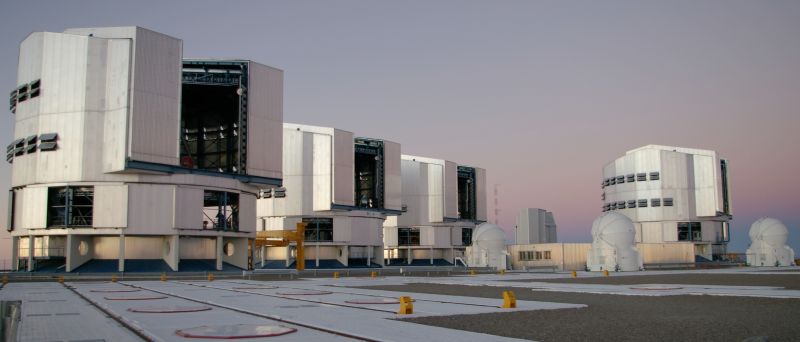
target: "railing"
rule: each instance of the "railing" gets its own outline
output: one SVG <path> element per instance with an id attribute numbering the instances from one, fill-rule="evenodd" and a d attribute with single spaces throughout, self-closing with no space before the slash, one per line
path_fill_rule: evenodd
<path id="1" fill-rule="evenodd" d="M 33 249 L 34 255 L 33 253 L 34 258 L 41 257 L 64 257 L 65 247 L 39 247 Z M 28 258 L 29 254 L 29 248 L 22 246 L 19 250 L 19 258 Z"/>

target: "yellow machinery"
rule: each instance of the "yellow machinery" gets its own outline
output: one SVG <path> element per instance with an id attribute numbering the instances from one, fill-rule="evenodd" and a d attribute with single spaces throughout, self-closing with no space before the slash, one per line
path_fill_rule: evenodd
<path id="1" fill-rule="evenodd" d="M 296 223 L 296 230 L 280 230 L 258 231 L 256 236 L 255 243 L 256 248 L 259 248 L 263 246 L 276 247 L 289 246 L 291 242 L 296 242 L 296 268 L 299 272 L 305 269 L 304 245 L 303 246 L 306 223 Z"/>

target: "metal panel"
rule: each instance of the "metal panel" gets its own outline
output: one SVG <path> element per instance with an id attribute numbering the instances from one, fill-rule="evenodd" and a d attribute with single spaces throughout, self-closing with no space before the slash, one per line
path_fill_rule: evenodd
<path id="1" fill-rule="evenodd" d="M 385 183 L 384 190 L 384 207 L 388 209 L 398 210 L 402 210 L 402 186 L 401 163 L 401 146 L 400 144 L 384 140 L 384 179 Z"/>
<path id="2" fill-rule="evenodd" d="M 124 170 L 125 166 L 127 137 L 127 125 L 129 105 L 128 93 L 130 81 L 131 49 L 131 41 L 126 39 L 115 39 L 108 42 L 107 51 L 105 87 L 105 112 L 103 121 L 102 154 L 102 172 L 112 172 Z"/>
<path id="3" fill-rule="evenodd" d="M 351 206 L 355 205 L 355 196 L 354 192 L 355 188 L 354 163 L 355 152 L 354 151 L 354 138 L 353 133 L 346 131 L 336 129 L 334 134 L 333 157 L 333 163 L 334 167 L 333 174 L 333 203 L 340 205 L 346 205 Z"/>
<path id="4" fill-rule="evenodd" d="M 248 116 L 248 135 L 247 174 L 276 178 L 282 178 L 282 173 L 283 111 L 283 71 L 250 61 L 249 65 Z"/>
<path id="5" fill-rule="evenodd" d="M 716 169 L 714 160 L 711 156 L 693 155 L 694 196 L 696 216 L 715 216 L 717 211 L 722 211 L 718 206 L 716 186 L 714 175 Z"/>
<path id="6" fill-rule="evenodd" d="M 457 164 L 446 160 L 444 170 L 444 217 L 449 218 L 458 218 L 458 187 L 457 168 Z"/>
<path id="7" fill-rule="evenodd" d="M 312 169 L 313 175 L 312 181 L 313 191 L 312 202 L 313 200 L 313 210 L 318 211 L 323 211 L 330 210 L 333 199 L 333 172 L 332 167 L 333 159 L 333 137 L 329 135 L 317 134 L 313 134 L 313 139 L 311 151 L 312 155 L 313 165 Z"/>
<path id="8" fill-rule="evenodd" d="M 93 228 L 122 228 L 127 227 L 128 199 L 128 185 L 96 185 L 94 188 L 94 198 L 95 200 L 93 208 Z"/>
<path id="9" fill-rule="evenodd" d="M 19 191 L 23 194 L 23 201 L 21 205 L 21 227 L 25 229 L 45 228 L 47 224 L 47 203 L 48 187 L 27 187 Z"/>
<path id="10" fill-rule="evenodd" d="M 202 220 L 203 200 L 204 193 L 203 189 L 197 188 L 184 187 L 178 186 L 175 191 L 175 200 L 174 209 L 175 207 L 174 224 L 174 228 L 193 229 L 201 229 L 203 226 Z"/>
<path id="11" fill-rule="evenodd" d="M 245 193 L 241 193 L 239 197 L 239 231 L 246 232 L 256 232 L 256 213 L 255 209 L 256 204 L 256 200 L 255 196 Z"/>
<path id="12" fill-rule="evenodd" d="M 428 210 L 428 221 L 433 223 L 440 222 L 444 222 L 446 202 L 444 180 L 445 174 L 445 166 L 436 164 L 427 164 L 427 184 Z M 454 192 L 452 196 L 455 205 L 456 194 Z M 456 175 L 454 173 L 451 178 L 455 179 Z"/>
<path id="13" fill-rule="evenodd" d="M 130 184 L 128 189 L 129 195 L 128 229 L 125 234 L 169 234 L 173 233 L 175 186 L 169 185 L 145 184 Z M 198 216 L 200 216 L 202 211 L 198 210 Z"/>
<path id="14" fill-rule="evenodd" d="M 476 215 L 476 219 L 480 221 L 487 221 L 487 204 L 486 181 L 486 170 L 482 168 L 475 167 L 476 177 L 476 207 L 477 211 Z"/>

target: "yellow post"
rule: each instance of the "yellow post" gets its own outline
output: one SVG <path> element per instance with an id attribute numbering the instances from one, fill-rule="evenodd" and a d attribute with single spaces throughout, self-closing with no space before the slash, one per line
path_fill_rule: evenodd
<path id="1" fill-rule="evenodd" d="M 215 278 L 213 274 L 211 273 L 209 273 L 207 277 L 208 282 L 209 281 L 213 281 Z"/>
<path id="2" fill-rule="evenodd" d="M 476 271 L 474 270 L 470 270 L 469 274 L 472 276 L 475 276 L 476 275 Z"/>
<path id="3" fill-rule="evenodd" d="M 111 280 L 111 282 L 117 282 L 118 278 L 116 275 L 112 275 Z"/>
<path id="4" fill-rule="evenodd" d="M 516 299 L 514 293 L 511 291 L 504 291 L 503 294 L 503 298 L 504 302 L 503 303 L 502 308 L 516 308 Z"/>
<path id="5" fill-rule="evenodd" d="M 410 296 L 401 296 L 400 299 L 400 308 L 398 312 L 398 314 L 413 314 L 413 301 Z"/>
<path id="6" fill-rule="evenodd" d="M 2 284 L 5 285 L 9 282 L 9 279 L 7 275 L 4 275 L 2 278 Z"/>
<path id="7" fill-rule="evenodd" d="M 609 274 L 608 270 L 603 270 L 603 276 L 608 277 L 609 275 Z"/>
<path id="8" fill-rule="evenodd" d="M 59 276 L 58 279 L 58 283 L 59 283 L 63 284 L 64 282 L 64 276 Z"/>
<path id="9" fill-rule="evenodd" d="M 163 272 L 162 272 L 160 277 L 160 281 L 165 282 L 167 279 L 167 277 L 165 273 Z"/>
<path id="10" fill-rule="evenodd" d="M 371 278 L 375 278 L 377 277 L 377 273 L 376 271 L 372 271 L 370 275 Z"/>
<path id="11" fill-rule="evenodd" d="M 506 271 L 505 269 L 501 269 L 499 272 L 499 275 L 503 275 L 507 272 Z"/>
<path id="12" fill-rule="evenodd" d="M 571 272 L 572 278 L 577 278 L 577 273 L 576 271 L 573 271 Z"/>
<path id="13" fill-rule="evenodd" d="M 295 235 L 297 247 L 296 260 L 297 270 L 302 272 L 305 268 L 304 243 L 304 231 L 307 223 L 300 222 L 296 224 L 296 230 Z"/>
<path id="14" fill-rule="evenodd" d="M 333 274 L 333 278 L 338 278 L 340 277 L 340 273 L 338 272 L 334 272 Z"/>

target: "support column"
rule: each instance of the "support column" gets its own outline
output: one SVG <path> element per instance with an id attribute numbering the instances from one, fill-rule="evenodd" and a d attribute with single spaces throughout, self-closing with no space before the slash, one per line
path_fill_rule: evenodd
<path id="1" fill-rule="evenodd" d="M 452 263 L 455 267 L 456 263 L 456 257 L 453 246 L 452 248 L 451 246 L 450 250 L 450 254 L 452 262 Z"/>
<path id="2" fill-rule="evenodd" d="M 266 258 L 266 246 L 261 246 L 260 249 L 260 254 L 261 268 L 263 268 L 265 264 Z"/>
<path id="3" fill-rule="evenodd" d="M 434 263 L 434 256 L 433 251 L 434 251 L 433 247 L 430 247 L 430 264 L 433 265 Z"/>
<path id="4" fill-rule="evenodd" d="M 118 249 L 119 251 L 118 270 L 120 272 L 124 272 L 125 270 L 125 237 L 123 233 L 121 233 L 119 237 L 119 245 Z"/>
<path id="5" fill-rule="evenodd" d="M 372 246 L 368 246 L 366 247 L 367 251 L 367 257 L 366 266 L 371 266 L 372 250 Z"/>
<path id="6" fill-rule="evenodd" d="M 320 260 L 319 258 L 320 252 L 320 248 L 319 243 L 316 243 L 315 248 L 315 262 L 316 268 L 319 268 L 320 264 Z"/>
<path id="7" fill-rule="evenodd" d="M 291 252 L 291 245 L 285 247 L 285 252 L 286 256 L 285 258 L 286 262 L 286 266 L 287 268 L 290 267 L 292 259 Z"/>
<path id="8" fill-rule="evenodd" d="M 33 235 L 29 235 L 28 244 L 28 258 L 27 271 L 32 273 L 33 269 L 34 251 L 34 237 Z"/>
<path id="9" fill-rule="evenodd" d="M 217 236 L 216 247 L 216 270 L 220 272 L 223 268 L 223 237 L 221 236 Z"/>
<path id="10" fill-rule="evenodd" d="M 407 264 L 409 264 L 410 265 L 412 261 L 412 250 L 410 246 L 408 247 L 407 248 Z"/>
<path id="11" fill-rule="evenodd" d="M 12 254 L 11 263 L 12 261 L 11 269 L 14 271 L 19 271 L 19 237 L 12 237 L 11 242 Z"/>
<path id="12" fill-rule="evenodd" d="M 164 237 L 167 239 L 167 243 L 169 247 L 169 251 L 165 257 L 167 263 L 173 271 L 179 271 L 180 253 L 180 236 L 178 235 Z"/>

